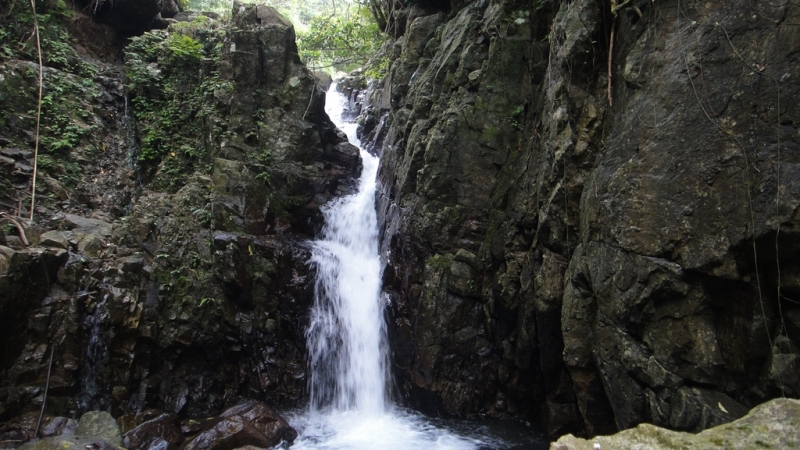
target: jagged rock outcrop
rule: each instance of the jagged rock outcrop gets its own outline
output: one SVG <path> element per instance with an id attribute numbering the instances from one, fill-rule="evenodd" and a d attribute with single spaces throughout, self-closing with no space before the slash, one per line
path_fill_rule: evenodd
<path id="1" fill-rule="evenodd" d="M 800 176 L 795 169 L 798 113 L 790 100 L 800 84 L 794 72 L 798 34 L 793 28 L 800 11 L 795 5 L 753 5 L 743 1 L 691 3 L 635 1 L 612 13 L 609 5 L 586 1 L 531 5 L 500 1 L 476 1 L 443 8 L 412 6 L 406 12 L 407 26 L 390 51 L 393 62 L 386 80 L 365 93 L 365 132 L 383 155 L 379 207 L 383 229 L 384 287 L 391 301 L 390 330 L 399 389 L 412 406 L 459 415 L 482 414 L 540 417 L 554 436 L 568 431 L 596 435 L 648 422 L 675 429 L 697 431 L 740 417 L 750 407 L 779 395 L 799 396 L 796 284 L 798 185 Z M 611 66 L 613 107 L 607 99 L 610 30 L 615 29 Z"/>
<path id="2" fill-rule="evenodd" d="M 0 340 L 6 343 L 0 351 L 0 421 L 6 422 L 0 434 L 16 442 L 30 438 L 48 378 L 47 416 L 74 416 L 91 409 L 103 409 L 120 418 L 124 432 L 162 416 L 155 429 L 189 417 L 207 417 L 243 399 L 263 400 L 276 407 L 296 405 L 306 385 L 304 324 L 313 293 L 307 243 L 321 222 L 320 204 L 349 191 L 360 170 L 359 150 L 348 143 L 324 112 L 324 94 L 297 56 L 293 26 L 270 7 L 235 3 L 231 23 L 224 30 L 220 21 L 200 19 L 132 38 L 125 50 L 125 69 L 75 52 L 76 64 L 59 65 L 46 60 L 40 164 L 44 180 L 34 222 L 18 219 L 31 247 L 17 237 L 17 227 L 4 228 L 0 257 Z M 37 67 L 22 56 L 0 64 L 3 119 L 0 123 L 1 169 L 13 175 L 0 191 L 6 218 L 24 212 L 32 157 L 31 110 L 35 110 L 36 92 L 18 86 L 35 84 Z M 255 404 L 260 420 L 242 409 L 235 418 L 266 446 L 293 440 L 293 430 Z M 158 444 L 175 445 L 181 440 L 164 434 Z M 126 433 L 130 442 L 157 438 Z M 49 20 L 68 15 L 59 9 Z M 201 431 L 190 426 L 187 435 Z M 80 48 L 81 35 L 72 44 Z"/>

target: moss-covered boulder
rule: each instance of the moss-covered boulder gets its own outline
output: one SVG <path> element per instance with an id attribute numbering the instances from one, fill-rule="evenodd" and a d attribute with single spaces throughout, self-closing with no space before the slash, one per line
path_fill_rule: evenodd
<path id="1" fill-rule="evenodd" d="M 741 450 L 758 448 L 769 449 L 786 449 L 800 447 L 800 401 L 789 399 L 776 399 L 758 406 L 743 418 L 696 434 L 677 432 L 648 424 L 642 424 L 636 427 L 611 436 L 600 436 L 590 439 L 581 439 L 568 434 L 549 446 L 551 450 L 585 450 L 646 448 L 652 450 L 736 449 Z"/>

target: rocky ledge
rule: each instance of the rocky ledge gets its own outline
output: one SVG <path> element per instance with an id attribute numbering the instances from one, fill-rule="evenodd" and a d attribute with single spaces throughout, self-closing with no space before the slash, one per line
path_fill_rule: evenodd
<path id="1" fill-rule="evenodd" d="M 766 449 L 788 449 L 800 446 L 800 401 L 792 399 L 776 399 L 756 407 L 744 417 L 730 423 L 706 430 L 697 434 L 673 431 L 648 424 L 642 424 L 636 427 L 611 436 L 600 436 L 586 440 L 569 435 L 561 438 L 550 446 L 550 450 L 591 450 L 632 449 L 665 450 L 723 449 L 727 450 Z"/>

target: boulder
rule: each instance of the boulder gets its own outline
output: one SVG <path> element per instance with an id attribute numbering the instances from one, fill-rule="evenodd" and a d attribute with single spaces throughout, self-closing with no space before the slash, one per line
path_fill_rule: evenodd
<path id="1" fill-rule="evenodd" d="M 282 441 L 290 443 L 297 437 L 297 433 L 284 419 L 265 404 L 261 402 L 250 400 L 241 403 L 230 408 L 222 413 L 220 417 L 241 417 L 247 420 L 252 424 L 262 433 L 269 438 L 273 446 Z"/>
<path id="2" fill-rule="evenodd" d="M 83 3 L 87 3 L 87 10 L 98 22 L 109 25 L 122 35 L 131 36 L 153 29 L 154 24 L 159 23 L 156 19 L 173 17 L 178 13 L 179 8 L 175 0 L 84 0 Z"/>
<path id="3" fill-rule="evenodd" d="M 786 449 L 800 446 L 800 401 L 793 399 L 776 399 L 756 407 L 744 417 L 730 423 L 706 430 L 697 434 L 673 431 L 648 424 L 643 424 L 610 436 L 599 436 L 588 440 L 569 435 L 562 437 L 550 445 L 550 450 L 646 449 L 650 450 L 697 449 L 711 449 L 744 450 L 758 448 Z"/>
<path id="4" fill-rule="evenodd" d="M 59 231 L 49 231 L 41 234 L 39 245 L 46 247 L 54 247 L 64 249 L 69 249 L 69 241 L 66 233 Z"/>
<path id="5" fill-rule="evenodd" d="M 239 447 L 250 446 L 261 448 L 268 448 L 278 444 L 281 439 L 270 438 L 262 433 L 249 421 L 241 416 L 231 416 L 233 417 L 222 418 L 212 426 L 206 429 L 186 442 L 180 450 L 232 450 Z"/>
<path id="6" fill-rule="evenodd" d="M 91 411 L 82 415 L 79 421 L 75 434 L 84 437 L 100 438 L 117 446 L 122 446 L 122 439 L 119 426 L 116 420 L 107 411 Z"/>
<path id="7" fill-rule="evenodd" d="M 175 448 L 183 442 L 184 438 L 179 425 L 176 414 L 162 414 L 157 417 L 146 421 L 125 433 L 123 438 L 124 446 L 131 450 L 145 450 L 155 448 Z"/>
<path id="8" fill-rule="evenodd" d="M 331 75 L 324 71 L 320 70 L 315 70 L 313 74 L 319 88 L 324 91 L 328 90 L 333 81 Z"/>
<path id="9" fill-rule="evenodd" d="M 74 419 L 63 417 L 53 417 L 45 420 L 41 427 L 40 434 L 43 437 L 49 437 L 75 434 L 79 423 Z"/>
<path id="10" fill-rule="evenodd" d="M 107 238 L 112 236 L 112 225 L 104 220 L 89 218 L 73 214 L 64 214 L 62 221 L 63 227 L 69 230 L 73 230 L 82 232 L 86 234 L 96 234 Z"/>

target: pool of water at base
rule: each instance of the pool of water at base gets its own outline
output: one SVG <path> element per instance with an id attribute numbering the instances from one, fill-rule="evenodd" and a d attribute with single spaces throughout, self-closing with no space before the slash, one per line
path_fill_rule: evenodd
<path id="1" fill-rule="evenodd" d="M 475 419 L 465 420 L 430 418 L 413 411 L 400 408 L 393 408 L 385 413 L 370 413 L 359 411 L 339 411 L 316 413 L 305 410 L 288 411 L 283 415 L 300 434 L 290 448 L 294 449 L 337 450 L 547 450 L 550 444 L 544 433 L 534 426 L 516 421 L 495 419 Z"/>

